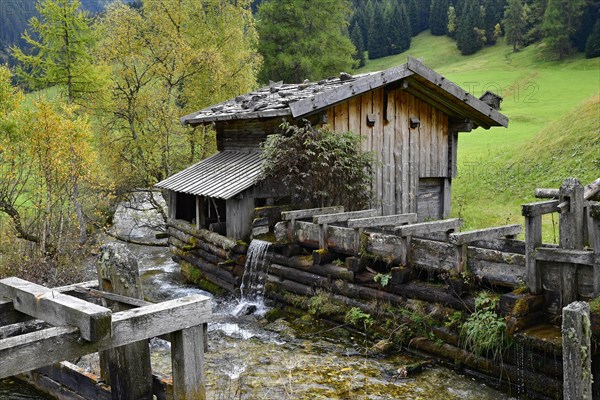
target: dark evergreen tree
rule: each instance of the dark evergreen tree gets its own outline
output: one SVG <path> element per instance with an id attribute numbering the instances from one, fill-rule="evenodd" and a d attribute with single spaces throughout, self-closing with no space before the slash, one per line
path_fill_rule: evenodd
<path id="1" fill-rule="evenodd" d="M 359 0 L 354 0 L 355 7 L 355 11 L 351 22 L 351 26 L 356 22 L 361 30 L 361 34 L 363 38 L 364 48 L 367 49 L 368 47 L 368 42 L 369 28 L 371 24 L 373 17 L 373 5 L 372 0 L 365 1 Z"/>
<path id="2" fill-rule="evenodd" d="M 525 5 L 523 4 L 523 0 L 509 0 L 505 11 L 504 22 L 507 44 L 512 45 L 515 52 L 524 44 L 524 38 L 527 26 L 525 9 Z"/>
<path id="3" fill-rule="evenodd" d="M 481 11 L 481 7 L 478 0 L 465 0 L 460 13 L 457 18 L 457 27 L 456 34 L 457 46 L 463 55 L 468 55 L 473 54 L 482 48 L 484 43 L 485 35 L 483 28 L 483 20 Z"/>
<path id="4" fill-rule="evenodd" d="M 446 35 L 448 31 L 448 11 L 449 5 L 448 0 L 432 0 L 431 7 L 429 24 L 430 28 L 432 34 L 437 36 Z"/>
<path id="5" fill-rule="evenodd" d="M 600 0 L 588 0 L 587 5 L 582 15 L 579 28 L 574 35 L 573 39 L 575 46 L 579 52 L 584 52 L 586 48 L 587 41 L 590 35 L 599 16 Z"/>
<path id="6" fill-rule="evenodd" d="M 543 25 L 544 41 L 546 45 L 546 51 L 551 58 L 558 59 L 563 59 L 572 53 L 573 49 L 573 44 L 572 37 L 577 30 L 581 20 L 581 16 L 585 7 L 585 0 L 549 0 L 544 16 Z"/>
<path id="7" fill-rule="evenodd" d="M 524 45 L 528 45 L 539 41 L 543 39 L 542 24 L 547 4 L 547 0 L 526 0 L 525 5 L 525 12 L 527 16 L 527 31 L 524 38 Z"/>
<path id="8" fill-rule="evenodd" d="M 431 4 L 431 0 L 419 0 L 417 1 L 420 17 L 420 21 L 421 25 L 419 31 L 420 32 L 425 31 L 423 30 L 429 29 L 429 24 Z"/>
<path id="9" fill-rule="evenodd" d="M 386 56 L 388 51 L 388 38 L 387 27 L 385 23 L 383 4 L 377 3 L 373 5 L 373 15 L 370 21 L 368 39 L 368 59 L 377 59 Z"/>
<path id="10" fill-rule="evenodd" d="M 401 2 L 392 2 L 387 4 L 385 15 L 385 24 L 388 35 L 388 44 L 387 55 L 398 54 L 407 50 L 410 48 L 412 34 L 411 30 L 412 28 L 406 6 Z"/>
<path id="11" fill-rule="evenodd" d="M 356 53 L 353 56 L 353 58 L 356 62 L 356 67 L 359 68 L 365 65 L 366 60 L 365 59 L 365 50 L 364 39 L 359 25 L 357 21 L 355 21 L 351 29 L 350 34 L 350 38 L 356 49 Z"/>
<path id="12" fill-rule="evenodd" d="M 596 22 L 588 39 L 586 45 L 586 58 L 591 58 L 600 57 L 600 18 L 597 18 Z"/>
<path id="13" fill-rule="evenodd" d="M 421 32 L 421 15 L 419 9 L 419 5 L 417 0 L 396 0 L 401 3 L 400 5 L 404 7 L 407 13 L 410 24 L 411 30 L 411 34 L 414 36 Z"/>
<path id="14" fill-rule="evenodd" d="M 497 25 L 501 23 L 503 17 L 506 4 L 506 0 L 483 0 L 484 14 L 484 25 L 486 41 L 486 45 L 492 45 L 496 43 L 497 37 Z"/>

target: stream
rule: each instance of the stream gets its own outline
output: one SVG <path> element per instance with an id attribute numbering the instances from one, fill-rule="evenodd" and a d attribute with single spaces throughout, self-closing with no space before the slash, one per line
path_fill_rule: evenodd
<path id="1" fill-rule="evenodd" d="M 412 376 L 404 377 L 402 367 L 428 359 L 404 351 L 384 356 L 374 355 L 367 351 L 368 345 L 360 332 L 351 331 L 339 326 L 288 313 L 281 313 L 280 317 L 265 318 L 266 308 L 251 315 L 236 316 L 240 309 L 240 299 L 227 296 L 214 296 L 184 282 L 177 264 L 172 261 L 168 248 L 128 244 L 129 249 L 137 256 L 146 298 L 150 301 L 161 301 L 197 293 L 210 296 L 213 301 L 213 319 L 209 326 L 209 349 L 206 355 L 207 398 L 213 400 L 254 399 L 260 400 L 301 399 L 336 399 L 477 400 L 503 400 L 516 399 L 431 361 L 431 366 Z M 154 241 L 154 230 L 138 226 L 140 218 L 130 215 L 142 213 L 137 206 L 137 211 L 116 210 L 115 229 L 121 233 L 127 231 L 133 239 L 141 241 Z M 171 372 L 169 343 L 154 338 L 151 342 L 153 370 L 168 376 Z M 0 399 L 14 400 L 27 399 L 40 399 L 45 398 L 8 379 L 0 382 Z M 95 371 L 97 362 L 93 357 L 86 357 L 80 365 Z"/>

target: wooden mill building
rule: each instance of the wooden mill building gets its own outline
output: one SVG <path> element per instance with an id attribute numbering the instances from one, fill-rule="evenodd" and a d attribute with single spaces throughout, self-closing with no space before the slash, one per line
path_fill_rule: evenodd
<path id="1" fill-rule="evenodd" d="M 195 222 L 199 228 L 218 227 L 229 237 L 240 239 L 249 235 L 255 207 L 272 203 L 273 198 L 281 194 L 271 188 L 255 184 L 261 171 L 260 145 L 268 135 L 277 133 L 282 121 L 300 125 L 305 118 L 315 126 L 327 127 L 335 131 L 351 131 L 361 136 L 363 150 L 374 152 L 376 160 L 373 179 L 374 207 L 380 209 L 382 215 L 401 213 L 417 213 L 420 221 L 444 218 L 449 215 L 452 178 L 456 176 L 458 134 L 479 127 L 508 126 L 508 119 L 494 108 L 466 92 L 416 59 L 409 57 L 407 63 L 387 70 L 355 76 L 346 74 L 312 83 L 292 84 L 275 84 L 235 98 L 183 117 L 181 123 L 193 125 L 213 125 L 216 130 L 218 153 L 160 182 L 157 186 L 170 192 L 170 217 Z"/>

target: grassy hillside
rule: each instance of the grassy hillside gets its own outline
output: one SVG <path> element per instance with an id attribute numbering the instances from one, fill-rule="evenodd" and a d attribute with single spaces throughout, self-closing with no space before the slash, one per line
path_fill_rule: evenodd
<path id="1" fill-rule="evenodd" d="M 536 187 L 558 187 L 563 179 L 570 176 L 578 177 L 584 185 L 600 175 L 600 59 L 585 60 L 581 55 L 563 62 L 550 62 L 542 59 L 539 46 L 531 46 L 517 53 L 512 53 L 512 48 L 501 42 L 495 46 L 487 48 L 472 56 L 461 56 L 451 39 L 424 33 L 414 38 L 410 51 L 399 55 L 371 61 L 360 72 L 379 70 L 406 62 L 407 53 L 420 59 L 426 64 L 478 97 L 488 89 L 504 96 L 501 112 L 510 118 L 509 128 L 478 129 L 470 133 L 461 133 L 459 137 L 459 175 L 453 184 L 453 215 L 463 216 L 467 229 L 507 223 L 522 223 L 520 204 L 535 200 L 531 194 Z M 545 239 L 550 241 L 554 239 L 551 216 L 546 222 Z"/>

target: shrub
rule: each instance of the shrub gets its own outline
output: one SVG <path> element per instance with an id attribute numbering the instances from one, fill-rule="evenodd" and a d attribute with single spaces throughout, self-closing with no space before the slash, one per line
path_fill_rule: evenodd
<path id="1" fill-rule="evenodd" d="M 297 207 L 321 207 L 335 205 L 342 205 L 349 210 L 361 209 L 367 206 L 371 200 L 371 176 L 372 154 L 361 152 L 360 137 L 350 132 L 334 132 L 327 129 L 314 128 L 306 120 L 303 128 L 286 123 L 281 125 L 281 134 L 269 135 L 263 146 L 263 179 L 280 184 L 288 190 L 293 205 Z"/>

